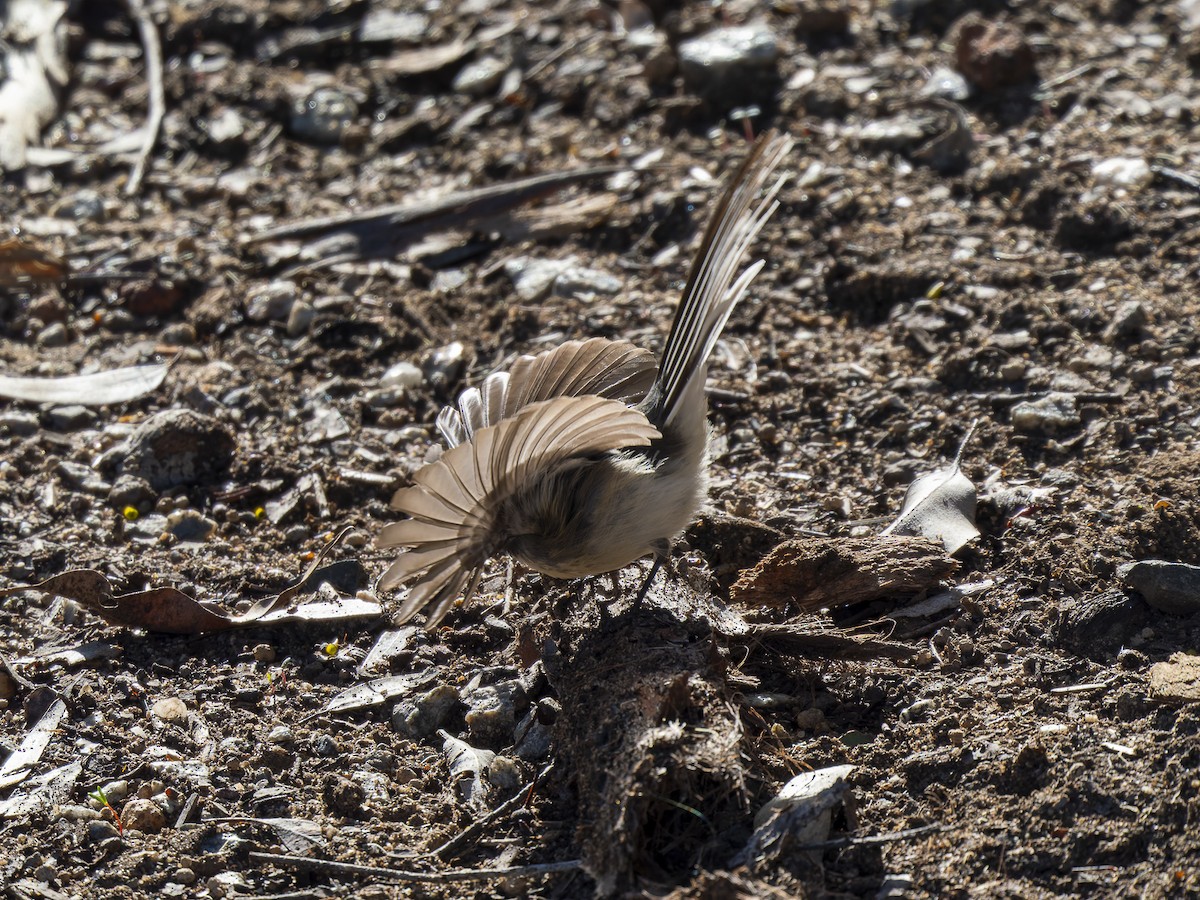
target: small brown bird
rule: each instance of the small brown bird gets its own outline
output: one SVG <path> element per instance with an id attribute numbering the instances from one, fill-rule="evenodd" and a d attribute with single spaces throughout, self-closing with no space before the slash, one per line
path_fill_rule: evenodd
<path id="1" fill-rule="evenodd" d="M 436 626 L 460 595 L 471 598 L 486 560 L 505 551 L 533 570 L 562 579 L 612 572 L 650 554 L 657 558 L 642 593 L 669 553 L 670 541 L 694 519 L 706 496 L 708 431 L 705 389 L 707 361 L 731 312 L 765 262 L 760 260 L 737 275 L 743 255 L 776 208 L 784 177 L 773 177 L 793 145 L 788 137 L 767 133 L 754 146 L 721 197 L 705 233 L 658 366 L 650 353 L 627 342 L 599 338 L 569 342 L 536 356 L 520 356 L 509 371 L 492 374 L 440 413 L 436 424 L 450 448 L 440 459 L 415 472 L 413 486 L 397 491 L 391 505 L 410 518 L 384 527 L 375 542 L 380 548 L 408 547 L 380 579 L 380 589 L 411 583 L 395 620 L 403 622 L 428 607 L 426 628 Z"/>

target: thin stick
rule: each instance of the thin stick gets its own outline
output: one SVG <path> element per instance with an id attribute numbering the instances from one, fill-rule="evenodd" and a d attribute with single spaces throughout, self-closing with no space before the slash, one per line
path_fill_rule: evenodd
<path id="1" fill-rule="evenodd" d="M 545 766 L 531 782 L 480 819 L 475 821 L 454 837 L 432 851 L 432 855 L 443 859 L 477 835 L 491 822 L 526 802 L 535 786 L 546 778 L 554 768 L 554 763 L 552 762 Z"/>
<path id="2" fill-rule="evenodd" d="M 345 863 L 308 857 L 258 852 L 249 852 L 250 862 L 272 864 L 285 868 L 319 872 L 330 875 L 345 875 L 405 882 L 448 884 L 464 881 L 484 881 L 499 878 L 537 876 L 578 870 L 582 868 L 582 860 L 570 860 L 551 863 L 493 869 L 466 869 L 441 872 L 417 872 Z"/>
<path id="3" fill-rule="evenodd" d="M 128 7 L 137 24 L 142 44 L 148 89 L 148 103 L 147 120 L 140 150 L 125 190 L 126 195 L 138 194 L 144 178 L 149 158 L 157 142 L 165 113 L 165 93 L 163 83 L 163 63 L 161 43 L 157 29 L 147 11 L 143 0 L 127 0 Z"/>
<path id="4" fill-rule="evenodd" d="M 798 851 L 833 849 L 856 846 L 876 845 L 900 841 L 936 833 L 943 833 L 954 830 L 938 823 L 884 834 L 859 837 L 848 836 L 811 844 L 801 845 L 789 848 Z"/>

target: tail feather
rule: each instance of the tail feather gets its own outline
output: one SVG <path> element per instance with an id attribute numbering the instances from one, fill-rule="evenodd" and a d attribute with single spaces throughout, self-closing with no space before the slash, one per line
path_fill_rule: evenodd
<path id="1" fill-rule="evenodd" d="M 733 177 L 717 205 L 702 240 L 664 350 L 648 416 L 654 423 L 671 423 L 692 380 L 706 377 L 705 362 L 721 331 L 758 269 L 753 267 L 734 280 L 744 254 L 778 205 L 776 198 L 785 180 L 782 176 L 767 188 L 770 178 L 792 149 L 792 139 L 769 132 L 759 140 Z M 760 201 L 756 199 L 764 187 L 767 191 Z"/>

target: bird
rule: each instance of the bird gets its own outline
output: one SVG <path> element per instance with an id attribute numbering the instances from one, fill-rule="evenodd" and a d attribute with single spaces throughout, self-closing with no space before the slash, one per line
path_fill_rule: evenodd
<path id="1" fill-rule="evenodd" d="M 519 356 L 507 372 L 495 372 L 441 411 L 435 423 L 448 449 L 412 475 L 412 484 L 396 491 L 390 507 L 408 517 L 381 527 L 375 542 L 379 549 L 404 548 L 377 583 L 381 592 L 407 584 L 392 620 L 400 625 L 425 610 L 425 628 L 435 628 L 460 597 L 471 600 L 488 559 L 506 553 L 529 568 L 556 579 L 573 579 L 614 572 L 650 555 L 655 561 L 635 603 L 639 603 L 662 564 L 669 559 L 671 543 L 694 519 L 706 501 L 709 433 L 705 387 L 708 360 L 731 313 L 765 263 L 762 259 L 741 270 L 742 258 L 779 205 L 778 196 L 787 176 L 776 173 L 794 146 L 788 136 L 771 131 L 755 143 L 721 195 L 702 238 L 659 361 L 629 341 L 600 338 L 572 340 L 539 354 Z"/>

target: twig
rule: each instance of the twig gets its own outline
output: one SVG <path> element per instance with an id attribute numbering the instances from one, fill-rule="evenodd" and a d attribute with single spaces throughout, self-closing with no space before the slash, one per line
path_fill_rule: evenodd
<path id="1" fill-rule="evenodd" d="M 320 872 L 329 875 L 345 875 L 405 882 L 448 884 L 464 881 L 484 881 L 499 878 L 537 876 L 578 870 L 582 868 L 582 860 L 570 860 L 551 863 L 493 869 L 464 869 L 441 872 L 417 872 L 345 863 L 308 857 L 258 852 L 249 852 L 250 862 L 275 864 L 281 867 Z"/>
<path id="2" fill-rule="evenodd" d="M 528 801 L 529 795 L 536 785 L 547 777 L 554 768 L 554 763 L 552 762 L 545 766 L 531 782 L 483 817 L 477 820 L 443 844 L 432 851 L 432 855 L 443 859 L 467 842 L 471 840 L 491 822 Z"/>
<path id="3" fill-rule="evenodd" d="M 822 842 L 796 846 L 790 849 L 802 851 L 834 849 L 852 846 L 859 846 L 876 845 L 900 841 L 935 833 L 944 833 L 954 830 L 946 825 L 934 824 L 878 835 L 873 835 L 860 837 L 848 836 L 832 839 Z"/>
<path id="4" fill-rule="evenodd" d="M 163 83 L 163 64 L 161 43 L 157 29 L 147 11 L 143 0 L 127 0 L 128 7 L 137 24 L 142 43 L 148 90 L 148 103 L 147 120 L 140 150 L 125 190 L 126 195 L 133 195 L 139 192 L 145 174 L 149 158 L 157 142 L 165 113 L 165 93 Z"/>

